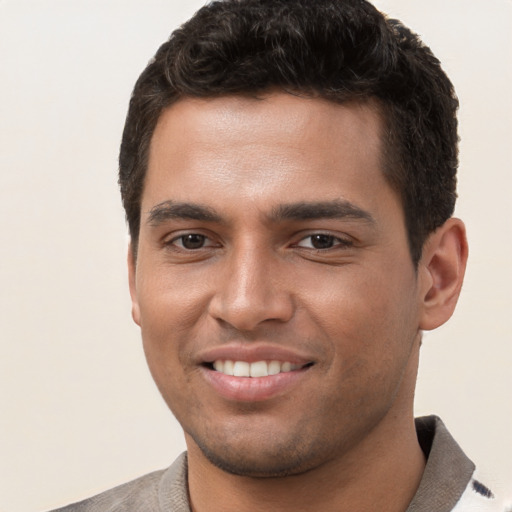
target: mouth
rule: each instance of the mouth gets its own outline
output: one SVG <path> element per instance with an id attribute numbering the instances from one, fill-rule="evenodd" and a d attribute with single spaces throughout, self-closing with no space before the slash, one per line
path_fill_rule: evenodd
<path id="1" fill-rule="evenodd" d="M 228 376 L 252 378 L 260 378 L 278 375 L 282 373 L 286 373 L 304 369 L 314 365 L 310 362 L 304 364 L 298 364 L 287 361 L 270 360 L 270 361 L 263 360 L 254 362 L 227 360 L 218 359 L 205 365 L 207 368 Z"/>
<path id="2" fill-rule="evenodd" d="M 279 397 L 292 392 L 303 383 L 309 382 L 312 374 L 311 370 L 317 361 L 311 358 L 311 354 L 306 354 L 299 351 L 266 343 L 256 343 L 249 345 L 241 343 L 233 343 L 208 349 L 198 355 L 198 364 L 202 375 L 211 390 L 218 396 L 231 402 L 261 402 Z"/>

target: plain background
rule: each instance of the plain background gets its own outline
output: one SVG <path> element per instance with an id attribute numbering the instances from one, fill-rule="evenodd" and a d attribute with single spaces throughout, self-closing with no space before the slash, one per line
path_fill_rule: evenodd
<path id="1" fill-rule="evenodd" d="M 181 430 L 164 405 L 147 371 L 137 329 L 131 322 L 125 266 L 127 235 L 116 182 L 117 153 L 130 93 L 136 78 L 162 41 L 202 4 L 202 0 L 0 0 L 0 511 L 23 512 L 43 510 L 77 500 L 169 464 L 184 447 Z M 425 336 L 417 395 L 416 414 L 438 413 L 479 468 L 486 483 L 498 491 L 512 490 L 512 438 L 512 348 L 511 324 L 512 253 L 511 206 L 512 178 L 512 1 L 506 0 L 378 0 L 376 6 L 414 28 L 437 55 L 455 84 L 460 100 L 461 167 L 457 215 L 466 220 L 471 248 L 467 279 L 456 315 L 447 326 Z"/>

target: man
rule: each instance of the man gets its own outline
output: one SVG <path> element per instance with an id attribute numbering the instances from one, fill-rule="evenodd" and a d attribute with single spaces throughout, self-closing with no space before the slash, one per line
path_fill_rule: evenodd
<path id="1" fill-rule="evenodd" d="M 474 467 L 436 417 L 413 419 L 413 400 L 422 332 L 442 325 L 453 313 L 463 280 L 468 250 L 463 222 L 452 217 L 456 194 L 457 143 L 456 96 L 436 57 L 410 31 L 361 0 L 228 0 L 209 4 L 172 35 L 139 78 L 131 100 L 120 153 L 120 185 L 131 236 L 128 260 L 134 321 L 140 326 L 149 367 L 164 399 L 184 429 L 188 451 L 167 470 L 151 474 L 63 510 L 196 511 L 435 511 L 496 510 L 493 495 L 474 475 Z"/>

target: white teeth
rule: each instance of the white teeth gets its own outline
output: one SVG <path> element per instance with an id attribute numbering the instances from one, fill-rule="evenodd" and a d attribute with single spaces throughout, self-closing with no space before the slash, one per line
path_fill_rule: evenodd
<path id="1" fill-rule="evenodd" d="M 281 363 L 278 361 L 271 361 L 268 365 L 268 375 L 275 375 L 281 372 Z"/>
<path id="2" fill-rule="evenodd" d="M 260 362 L 251 363 L 250 366 L 250 376 L 253 377 L 261 377 L 268 376 L 268 366 L 266 362 L 264 361 L 258 361 Z"/>
<path id="3" fill-rule="evenodd" d="M 283 372 L 287 372 L 291 371 L 291 363 L 287 362 L 284 362 L 281 367 L 281 371 Z"/>
<path id="4" fill-rule="evenodd" d="M 223 370 L 219 370 L 222 372 L 227 375 L 234 375 L 234 365 L 233 361 L 227 360 L 224 363 L 224 365 Z"/>
<path id="5" fill-rule="evenodd" d="M 282 362 L 275 360 L 269 362 L 265 361 L 261 361 L 250 363 L 244 361 L 220 360 L 213 361 L 213 368 L 219 372 L 227 375 L 239 377 L 251 377 L 256 378 L 269 376 L 300 369 L 302 365 L 294 364 L 287 362 Z"/>
<path id="6" fill-rule="evenodd" d="M 246 362 L 241 361 L 237 361 L 234 363 L 233 374 L 234 376 L 239 377 L 249 377 L 250 375 L 250 364 Z"/>

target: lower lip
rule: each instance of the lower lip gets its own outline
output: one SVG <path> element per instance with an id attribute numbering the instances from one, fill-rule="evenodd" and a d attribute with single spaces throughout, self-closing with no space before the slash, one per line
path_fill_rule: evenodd
<path id="1" fill-rule="evenodd" d="M 249 377 L 237 377 L 226 375 L 220 372 L 203 367 L 203 374 L 207 380 L 218 394 L 225 398 L 235 401 L 248 402 L 257 402 L 270 399 L 285 393 L 298 384 L 301 379 L 303 379 L 310 367 L 303 368 L 289 372 L 285 372 L 270 376 L 253 378 Z"/>

